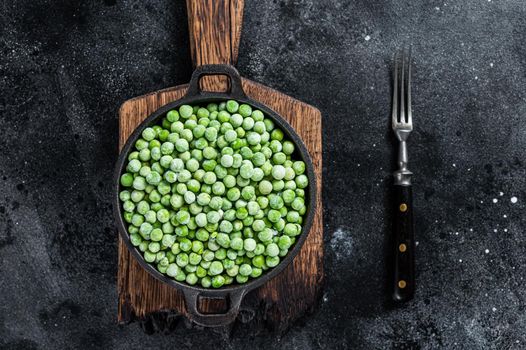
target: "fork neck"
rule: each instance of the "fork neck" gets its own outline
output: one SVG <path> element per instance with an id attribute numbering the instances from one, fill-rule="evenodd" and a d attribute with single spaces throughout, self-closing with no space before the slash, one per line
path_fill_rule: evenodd
<path id="1" fill-rule="evenodd" d="M 404 140 L 400 140 L 399 144 L 398 161 L 398 170 L 394 172 L 393 177 L 394 175 L 394 184 L 404 186 L 411 186 L 411 179 L 412 173 L 407 167 L 408 161 L 407 142 Z"/>

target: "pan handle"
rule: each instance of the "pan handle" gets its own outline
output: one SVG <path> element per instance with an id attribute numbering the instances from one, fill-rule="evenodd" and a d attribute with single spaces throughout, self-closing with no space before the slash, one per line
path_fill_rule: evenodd
<path id="1" fill-rule="evenodd" d="M 222 64 L 213 64 L 209 65 L 198 66 L 194 71 L 191 78 L 187 92 L 185 97 L 204 96 L 207 92 L 202 91 L 200 84 L 201 78 L 205 76 L 227 76 L 230 82 L 228 96 L 235 99 L 238 98 L 246 98 L 246 94 L 243 90 L 241 82 L 241 78 L 237 70 L 233 66 Z"/>
<path id="2" fill-rule="evenodd" d="M 208 64 L 226 64 L 235 65 L 237 61 L 243 17 L 244 0 L 186 0 L 188 17 L 191 55 L 194 68 Z M 217 76 L 202 79 L 201 85 L 207 90 L 212 91 L 224 91 L 227 86 L 226 78 Z"/>
<path id="3" fill-rule="evenodd" d="M 201 292 L 194 290 L 184 290 L 184 294 L 188 316 L 192 321 L 199 325 L 206 327 L 218 327 L 227 325 L 234 322 L 239 312 L 240 306 L 246 292 L 245 288 L 240 290 L 231 292 L 227 295 L 229 307 L 225 313 L 209 314 L 203 314 L 198 309 L 199 297 L 206 297 L 206 293 L 201 294 Z"/>
<path id="4" fill-rule="evenodd" d="M 237 60 L 243 18 L 244 0 L 186 0 L 188 17 L 191 54 L 194 67 L 207 64 L 236 64 Z"/>

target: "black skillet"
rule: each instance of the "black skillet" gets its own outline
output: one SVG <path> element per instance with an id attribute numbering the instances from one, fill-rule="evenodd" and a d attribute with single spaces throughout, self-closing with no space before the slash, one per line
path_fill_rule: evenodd
<path id="1" fill-rule="evenodd" d="M 237 70 L 229 65 L 204 65 L 195 69 L 192 75 L 186 95 L 181 99 L 167 104 L 153 113 L 140 124 L 129 137 L 118 158 L 114 176 L 114 192 L 113 197 L 114 213 L 120 235 L 131 253 L 143 268 L 160 281 L 183 292 L 185 298 L 188 317 L 197 324 L 209 327 L 224 326 L 234 321 L 237 317 L 242 300 L 246 294 L 270 280 L 280 273 L 294 258 L 299 252 L 306 239 L 312 225 L 316 206 L 316 183 L 312 161 L 304 144 L 301 139 L 288 122 L 271 109 L 246 96 L 241 84 L 241 79 Z M 128 155 L 145 128 L 149 126 L 158 125 L 169 110 L 175 109 L 184 104 L 195 105 L 227 100 L 233 99 L 250 105 L 264 112 L 265 116 L 273 120 L 296 146 L 294 157 L 303 160 L 306 165 L 306 174 L 309 180 L 308 190 L 306 194 L 307 212 L 302 227 L 302 232 L 298 237 L 292 249 L 278 265 L 261 276 L 244 284 L 234 284 L 215 289 L 208 289 L 179 282 L 159 272 L 156 268 L 145 261 L 141 252 L 131 243 L 122 214 L 122 208 L 119 197 L 120 191 L 124 189 L 120 184 L 120 178 L 126 164 Z M 199 82 L 202 76 L 220 75 L 228 77 L 230 89 L 227 93 L 201 91 Z M 198 309 L 199 297 L 220 298 L 228 299 L 228 309 L 225 313 L 217 314 L 203 314 Z"/>

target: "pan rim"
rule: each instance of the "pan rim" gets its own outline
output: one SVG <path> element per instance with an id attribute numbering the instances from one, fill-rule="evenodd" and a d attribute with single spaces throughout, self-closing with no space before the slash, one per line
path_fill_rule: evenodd
<path id="1" fill-rule="evenodd" d="M 277 276 L 291 263 L 301 250 L 312 228 L 317 205 L 317 181 L 313 163 L 309 153 L 303 141 L 290 124 L 281 115 L 262 103 L 258 102 L 247 96 L 240 96 L 224 93 L 204 92 L 193 96 L 184 96 L 180 99 L 171 102 L 157 109 L 141 122 L 128 137 L 120 152 L 115 166 L 113 186 L 113 212 L 119 233 L 128 250 L 136 260 L 150 275 L 168 286 L 181 290 L 190 290 L 205 296 L 222 296 L 241 291 L 248 292 L 262 285 Z M 309 181 L 308 191 L 307 212 L 302 227 L 302 232 L 298 237 L 293 247 L 279 264 L 260 276 L 244 284 L 234 284 L 216 289 L 193 286 L 170 278 L 156 269 L 153 265 L 145 261 L 138 248 L 132 245 L 122 215 L 119 194 L 123 188 L 120 183 L 120 177 L 124 168 L 128 155 L 136 141 L 146 127 L 159 124 L 159 122 L 167 112 L 184 104 L 194 105 L 200 103 L 225 101 L 230 99 L 244 103 L 261 110 L 268 117 L 278 125 L 295 145 L 299 154 L 306 165 L 306 171 Z"/>

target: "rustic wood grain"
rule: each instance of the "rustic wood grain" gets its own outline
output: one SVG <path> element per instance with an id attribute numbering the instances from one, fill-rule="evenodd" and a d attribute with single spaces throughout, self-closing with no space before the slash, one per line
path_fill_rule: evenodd
<path id="1" fill-rule="evenodd" d="M 187 9 L 189 25 L 191 55 L 194 67 L 206 64 L 226 64 L 235 65 L 237 62 L 243 15 L 244 1 L 238 0 L 187 0 Z M 224 91 L 227 87 L 227 82 L 225 77 L 206 77 L 202 79 L 201 86 L 204 90 L 211 91 Z"/>
<path id="2" fill-rule="evenodd" d="M 313 225 L 306 241 L 299 254 L 285 270 L 275 278 L 247 295 L 242 306 L 242 321 L 252 320 L 253 324 L 280 331 L 285 330 L 294 321 L 312 309 L 320 295 L 323 279 L 323 236 L 321 195 L 322 177 L 322 147 L 321 114 L 317 109 L 255 82 L 243 78 L 242 85 L 248 96 L 268 106 L 286 119 L 302 138 L 313 160 L 318 185 L 317 207 Z M 182 294 L 175 289 L 161 283 L 148 274 L 135 260 L 119 237 L 118 295 L 118 322 L 129 322 L 135 319 L 146 320 L 153 315 L 157 316 L 161 313 L 186 316 L 186 311 Z M 186 85 L 160 91 L 132 99 L 124 103 L 119 111 L 120 133 L 120 148 L 124 144 L 127 138 L 138 124 L 150 114 L 160 107 L 183 96 L 186 90 Z M 163 331 L 174 326 L 174 317 L 168 318 L 163 316 L 156 318 L 154 329 Z M 213 301 L 204 302 L 200 308 L 205 312 L 215 311 L 220 304 Z"/>

